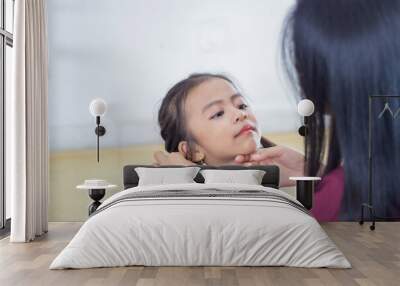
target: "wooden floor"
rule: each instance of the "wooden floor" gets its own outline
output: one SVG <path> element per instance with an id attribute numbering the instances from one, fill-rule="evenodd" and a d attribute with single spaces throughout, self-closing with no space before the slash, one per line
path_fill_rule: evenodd
<path id="1" fill-rule="evenodd" d="M 32 243 L 23 244 L 10 244 L 8 237 L 0 241 L 0 286 L 35 285 L 71 286 L 80 285 L 165 285 L 169 286 L 188 285 L 254 285 L 258 286 L 265 285 L 380 285 L 388 286 L 393 285 L 400 285 L 400 222 L 379 222 L 375 231 L 369 231 L 368 224 L 361 226 L 356 223 L 343 222 L 322 224 L 324 228 L 331 238 L 335 242 L 352 264 L 353 268 L 348 270 L 332 269 L 314 269 L 279 267 L 129 267 L 76 270 L 48 270 L 49 264 L 79 229 L 81 223 L 50 223 L 50 229 L 48 234 Z"/>

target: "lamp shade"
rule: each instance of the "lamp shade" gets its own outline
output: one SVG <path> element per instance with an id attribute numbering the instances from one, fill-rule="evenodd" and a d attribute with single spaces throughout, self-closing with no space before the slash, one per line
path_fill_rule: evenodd
<path id="1" fill-rule="evenodd" d="M 107 109 L 107 104 L 104 100 L 100 98 L 96 98 L 90 102 L 89 109 L 90 113 L 95 117 L 104 115 Z"/>
<path id="2" fill-rule="evenodd" d="M 298 113 L 302 116 L 309 116 L 313 114 L 314 112 L 314 105 L 312 101 L 307 99 L 304 99 L 299 102 L 297 107 Z"/>

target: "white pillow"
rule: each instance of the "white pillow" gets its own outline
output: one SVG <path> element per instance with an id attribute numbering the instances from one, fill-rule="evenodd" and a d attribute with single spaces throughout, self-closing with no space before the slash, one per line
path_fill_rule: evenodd
<path id="1" fill-rule="evenodd" d="M 210 169 L 207 169 L 199 171 L 205 179 L 205 183 L 229 183 L 240 184 L 257 185 L 261 185 L 264 176 L 266 172 L 262 170 L 248 169 L 250 170 L 232 170 Z"/>
<path id="2" fill-rule="evenodd" d="M 134 169 L 138 175 L 139 179 L 138 186 L 154 185 L 175 184 L 191 183 L 195 183 L 194 179 L 200 169 L 199 167 L 193 167 L 171 168 L 154 168 L 138 167 Z"/>

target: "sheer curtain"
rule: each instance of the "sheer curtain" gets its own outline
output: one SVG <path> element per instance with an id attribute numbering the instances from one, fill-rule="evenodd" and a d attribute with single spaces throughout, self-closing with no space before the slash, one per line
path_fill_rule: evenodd
<path id="1" fill-rule="evenodd" d="M 11 108 L 6 113 L 7 128 L 6 132 L 7 142 L 6 148 L 9 152 L 6 158 L 6 166 L 10 169 L 7 173 L 11 192 L 11 242 L 27 242 L 32 240 L 46 232 L 48 228 L 48 188 L 49 184 L 48 157 L 48 119 L 47 104 L 48 100 L 47 41 L 45 0 L 16 0 L 15 4 L 14 35 L 14 54 L 13 91 L 9 99 Z"/>

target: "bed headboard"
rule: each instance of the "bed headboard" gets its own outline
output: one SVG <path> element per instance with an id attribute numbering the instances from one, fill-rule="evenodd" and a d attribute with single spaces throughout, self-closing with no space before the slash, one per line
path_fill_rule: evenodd
<path id="1" fill-rule="evenodd" d="M 263 170 L 267 171 L 262 180 L 262 186 L 270 187 L 278 189 L 279 187 L 279 167 L 272 165 L 265 165 L 251 166 L 247 167 L 238 165 L 213 166 L 197 165 L 202 169 L 221 169 L 228 170 L 251 169 Z M 123 169 L 123 179 L 124 189 L 135 187 L 138 185 L 139 177 L 134 169 L 137 167 L 147 167 L 152 168 L 157 167 L 152 165 L 126 165 Z M 204 179 L 199 171 L 194 180 L 198 183 L 204 183 Z M 167 165 L 165 166 L 159 166 L 156 168 L 176 167 L 186 167 L 184 166 L 177 166 Z"/>

